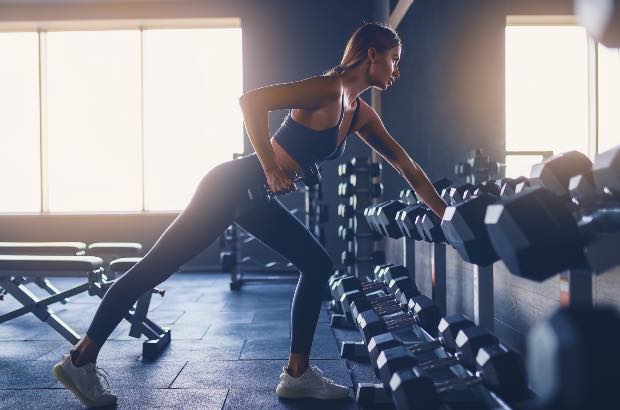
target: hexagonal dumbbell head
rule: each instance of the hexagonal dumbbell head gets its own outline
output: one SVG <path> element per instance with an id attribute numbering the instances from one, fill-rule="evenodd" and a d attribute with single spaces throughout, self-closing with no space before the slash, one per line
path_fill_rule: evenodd
<path id="1" fill-rule="evenodd" d="M 414 368 L 405 369 L 398 371 L 393 374 L 389 384 L 392 397 L 397 409 L 408 409 L 412 410 L 433 409 L 440 409 L 440 400 L 435 388 L 433 380 L 424 374 L 422 370 L 414 367 Z"/>
<path id="2" fill-rule="evenodd" d="M 454 352 L 457 350 L 456 338 L 460 330 L 469 327 L 475 326 L 476 324 L 461 314 L 455 314 L 442 318 L 439 323 L 438 328 L 439 333 L 447 350 Z"/>
<path id="3" fill-rule="evenodd" d="M 396 372 L 403 369 L 410 368 L 418 364 L 418 360 L 416 358 L 403 344 L 397 346 L 384 349 L 378 354 L 376 365 L 380 378 L 383 383 L 385 388 L 389 391 L 389 385 L 392 375 Z"/>
<path id="4" fill-rule="evenodd" d="M 494 249 L 509 270 L 514 274 L 540 281 L 544 280 L 571 266 L 585 265 L 583 252 L 576 222 L 562 200 L 544 187 L 532 188 L 488 206 L 485 217 L 488 234 Z"/>
<path id="5" fill-rule="evenodd" d="M 423 240 L 423 238 L 418 231 L 415 224 L 417 217 L 425 214 L 428 209 L 425 205 L 418 204 L 414 205 L 408 206 L 399 211 L 399 217 L 398 223 L 401 230 L 406 237 L 411 238 L 415 240 Z"/>
<path id="6" fill-rule="evenodd" d="M 486 193 L 493 196 L 498 197 L 500 196 L 501 191 L 500 187 L 493 181 L 486 181 L 474 187 L 475 189 L 468 198 L 463 198 L 466 199 L 473 197 L 471 196 L 476 196 L 482 193 Z"/>
<path id="7" fill-rule="evenodd" d="M 423 295 L 419 295 L 410 299 L 408 304 L 409 310 L 413 312 L 418 319 L 419 325 L 432 335 L 437 335 L 437 328 L 441 317 L 437 305 L 429 298 Z"/>
<path id="8" fill-rule="evenodd" d="M 412 205 L 417 203 L 418 201 L 417 196 L 416 196 L 414 191 L 410 189 L 405 189 L 400 191 L 399 197 L 401 201 L 407 205 Z"/>
<path id="9" fill-rule="evenodd" d="M 402 341 L 398 340 L 390 331 L 386 333 L 380 334 L 372 337 L 368 343 L 367 347 L 371 364 L 376 368 L 377 359 L 381 351 L 385 350 L 389 348 L 399 346 L 403 344 Z"/>
<path id="10" fill-rule="evenodd" d="M 409 270 L 405 266 L 401 265 L 391 265 L 381 270 L 379 274 L 379 280 L 384 281 L 382 282 L 388 283 L 391 281 L 402 277 L 409 278 L 410 274 Z"/>
<path id="11" fill-rule="evenodd" d="M 514 179 L 510 178 L 505 178 L 502 180 L 500 180 L 500 197 L 507 197 L 516 193 L 516 187 L 522 183 L 527 184 L 529 183 L 527 178 L 522 176 Z"/>
<path id="12" fill-rule="evenodd" d="M 441 192 L 444 189 L 451 186 L 454 183 L 449 179 L 445 178 L 441 178 L 434 181 L 432 183 L 437 192 Z"/>
<path id="13" fill-rule="evenodd" d="M 524 363 L 520 355 L 499 344 L 488 346 L 484 346 L 479 349 L 476 358 L 476 365 L 487 386 L 496 392 L 503 398 L 507 400 L 519 400 L 525 397 L 528 391 L 526 371 Z"/>
<path id="14" fill-rule="evenodd" d="M 457 334 L 456 343 L 458 350 L 462 355 L 462 359 L 464 366 L 470 369 L 476 369 L 476 357 L 480 348 L 484 346 L 490 346 L 498 343 L 498 339 L 493 335 L 480 326 L 472 326 L 461 329 Z"/>
<path id="15" fill-rule="evenodd" d="M 399 278 L 395 278 L 388 283 L 388 287 L 393 296 L 398 300 L 403 303 L 408 303 L 408 300 L 412 298 L 421 294 L 415 283 L 413 283 L 411 279 L 407 277 L 403 277 Z"/>
<path id="16" fill-rule="evenodd" d="M 441 228 L 441 220 L 434 212 L 430 211 L 425 213 L 421 220 L 421 225 L 423 230 L 427 237 L 429 237 L 433 243 L 441 243 L 446 241 L 445 236 Z"/>
<path id="17" fill-rule="evenodd" d="M 427 232 L 425 232 L 422 222 L 424 217 L 427 213 L 431 212 L 433 212 L 428 209 L 424 209 L 424 212 L 416 216 L 415 220 L 414 225 L 419 235 L 422 239 L 423 241 L 428 242 L 432 242 L 431 238 L 429 237 Z"/>
<path id="18" fill-rule="evenodd" d="M 550 190 L 559 196 L 564 196 L 568 195 L 568 188 L 570 178 L 575 175 L 584 173 L 592 168 L 592 163 L 587 156 L 577 151 L 571 151 L 555 155 L 538 164 L 532 166 L 530 176 L 530 186 L 543 186 Z"/>
<path id="19" fill-rule="evenodd" d="M 402 237 L 402 232 L 398 227 L 396 223 L 396 213 L 407 206 L 402 201 L 392 201 L 378 208 L 377 215 L 381 223 L 382 230 L 391 238 L 396 239 Z"/>
<path id="20" fill-rule="evenodd" d="M 620 365 L 620 357 L 617 352 L 620 335 L 620 316 L 612 307 L 596 307 L 594 308 L 574 308 L 558 310 L 547 319 L 535 325 L 530 331 L 527 337 L 527 368 L 530 384 L 537 393 L 545 408 L 572 409 L 620 409 L 620 399 L 617 376 Z"/>
<path id="21" fill-rule="evenodd" d="M 594 201 L 597 193 L 593 177 L 591 170 L 583 174 L 581 174 L 571 177 L 569 184 L 569 189 L 572 200 L 581 206 L 586 206 Z"/>
<path id="22" fill-rule="evenodd" d="M 620 144 L 618 146 L 598 154 L 595 158 L 592 170 L 594 181 L 599 192 L 605 190 L 611 194 L 616 196 L 620 195 Z"/>
<path id="23" fill-rule="evenodd" d="M 496 202 L 497 197 L 484 193 L 482 193 L 477 196 L 467 201 L 448 207 L 441 222 L 441 227 L 448 242 L 456 249 L 459 254 L 465 261 L 483 266 L 488 265 L 500 259 L 499 258 L 490 241 L 484 221 L 487 207 L 491 204 Z"/>
<path id="24" fill-rule="evenodd" d="M 469 183 L 465 183 L 467 184 L 460 185 L 456 187 L 451 187 L 449 190 L 449 197 L 450 201 L 449 204 L 454 204 L 459 203 L 463 201 L 463 195 L 468 191 L 475 191 L 475 186 Z"/>

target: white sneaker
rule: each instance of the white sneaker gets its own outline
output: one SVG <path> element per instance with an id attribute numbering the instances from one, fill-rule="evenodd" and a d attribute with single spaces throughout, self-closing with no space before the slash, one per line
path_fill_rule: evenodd
<path id="1" fill-rule="evenodd" d="M 111 393 L 109 385 L 103 369 L 96 367 L 95 363 L 90 363 L 80 367 L 77 367 L 72 363 L 71 356 L 68 354 L 62 356 L 62 360 L 53 367 L 52 374 L 80 400 L 85 405 L 91 407 L 100 407 L 114 405 L 117 401 L 117 397 Z M 103 388 L 100 377 L 106 382 L 107 388 Z"/>
<path id="2" fill-rule="evenodd" d="M 348 387 L 337 384 L 332 380 L 327 378 L 319 368 L 315 366 L 310 366 L 299 378 L 292 377 L 287 371 L 285 366 L 280 377 L 280 382 L 276 389 L 277 395 L 282 398 L 304 398 L 327 399 L 340 399 L 352 397 L 351 391 Z"/>

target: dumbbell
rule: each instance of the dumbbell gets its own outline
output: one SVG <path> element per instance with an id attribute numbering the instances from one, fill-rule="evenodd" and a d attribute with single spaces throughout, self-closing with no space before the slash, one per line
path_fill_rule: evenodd
<path id="1" fill-rule="evenodd" d="M 400 191 L 399 196 L 400 201 L 406 204 L 407 205 L 412 205 L 418 203 L 418 199 L 415 193 L 412 189 L 404 189 Z"/>
<path id="2" fill-rule="evenodd" d="M 350 182 L 344 182 L 338 184 L 338 195 L 344 197 L 349 197 L 356 194 L 361 193 L 366 193 L 372 198 L 378 198 L 382 196 L 383 192 L 383 184 L 377 183 L 372 183 L 365 187 L 358 187 L 357 184 Z"/>
<path id="3" fill-rule="evenodd" d="M 449 188 L 449 192 L 447 196 L 449 207 L 457 207 L 462 204 L 466 203 L 478 196 L 482 196 L 487 200 L 494 198 L 493 202 L 499 197 L 500 191 L 499 187 L 492 181 L 486 181 L 476 185 L 470 184 L 465 184 L 457 187 Z M 445 228 L 443 228 L 444 222 L 432 212 L 420 213 L 420 219 L 417 221 L 419 225 L 418 228 L 422 230 L 426 237 L 433 243 L 443 243 L 448 242 L 456 248 L 461 245 L 456 239 L 453 233 L 451 240 L 447 237 Z M 481 201 L 476 201 L 478 207 Z M 489 263 L 480 263 L 480 265 L 485 265 Z M 478 252 L 478 247 L 473 249 Z M 471 233 L 473 237 L 476 234 Z"/>
<path id="4" fill-rule="evenodd" d="M 379 211 L 381 207 L 389 205 L 399 201 L 392 200 L 388 200 L 383 202 L 366 207 L 363 213 L 366 221 L 373 231 L 381 235 L 386 235 L 385 231 L 381 225 L 381 219 L 378 215 Z"/>
<path id="5" fill-rule="evenodd" d="M 577 307 L 559 309 L 548 318 L 533 326 L 527 336 L 527 367 L 530 384 L 537 393 L 541 403 L 545 409 L 561 409 L 565 410 L 588 409 L 620 409 L 620 400 L 617 375 L 620 364 L 617 342 L 620 338 L 620 316 L 614 308 L 606 306 L 598 306 L 593 308 Z"/>
<path id="6" fill-rule="evenodd" d="M 349 311 L 350 300 L 347 299 L 349 293 L 360 291 L 365 294 L 369 294 L 378 291 L 386 290 L 386 283 L 381 281 L 374 281 L 362 282 L 358 277 L 347 275 L 333 281 L 330 285 L 331 292 L 334 299 L 343 305 L 342 310 L 346 312 Z M 404 274 L 393 271 L 393 273 L 384 273 L 387 277 L 387 281 L 397 278 L 396 276 L 392 277 L 391 275 L 394 274 L 408 277 L 408 273 Z M 377 265 L 374 270 L 387 269 L 393 265 Z"/>
<path id="7" fill-rule="evenodd" d="M 423 240 L 424 238 L 418 230 L 415 224 L 416 218 L 420 215 L 424 215 L 429 209 L 423 204 L 419 203 L 417 204 L 409 205 L 399 211 L 395 217 L 396 223 L 403 235 L 404 236 L 416 240 Z"/>
<path id="8" fill-rule="evenodd" d="M 401 196 L 405 200 L 401 201 L 406 206 L 398 206 L 398 210 L 393 217 L 389 213 L 389 224 L 394 233 L 389 237 L 396 238 L 403 236 L 417 240 L 425 240 L 430 242 L 432 240 L 428 234 L 424 232 L 422 225 L 416 225 L 416 220 L 418 216 L 422 217 L 424 215 L 432 212 L 426 205 L 420 202 L 412 203 L 415 198 L 415 195 L 406 191 L 401 191 Z M 434 188 L 439 192 L 446 191 L 453 184 L 449 179 L 443 178 L 433 182 Z M 422 224 L 422 219 L 418 219 L 418 223 Z M 436 234 L 436 230 L 432 230 L 433 234 Z M 382 223 L 388 225 L 387 221 Z"/>
<path id="9" fill-rule="evenodd" d="M 437 330 L 437 326 L 440 320 L 439 310 L 432 300 L 422 295 L 418 295 L 410 299 L 408 303 L 408 312 L 404 312 L 392 315 L 380 316 L 372 311 L 368 311 L 360 312 L 357 318 L 357 324 L 367 344 L 370 339 L 374 336 L 392 331 L 410 330 L 414 326 L 419 326 L 423 328 L 431 334 L 436 334 Z"/>
<path id="10" fill-rule="evenodd" d="M 402 340 L 390 332 L 377 335 L 372 337 L 367 346 L 371 363 L 375 363 L 381 351 L 395 346 L 404 345 L 410 349 L 415 353 L 425 352 L 430 351 L 443 346 L 447 350 L 454 353 L 458 348 L 456 340 L 459 331 L 467 327 L 475 326 L 474 323 L 462 315 L 458 314 L 445 317 L 440 320 L 438 327 L 439 337 L 431 342 L 410 342 Z"/>
<path id="11" fill-rule="evenodd" d="M 463 193 L 462 200 L 461 202 L 471 199 L 473 197 L 482 193 L 486 193 L 500 198 L 501 190 L 501 185 L 497 185 L 497 181 L 488 180 L 490 181 L 485 181 L 479 184 L 474 185 L 473 189 L 468 190 Z"/>
<path id="12" fill-rule="evenodd" d="M 473 191 L 475 188 L 474 184 L 466 183 L 461 185 L 456 186 L 448 187 L 442 190 L 440 194 L 441 198 L 449 205 L 452 205 L 459 202 L 463 201 L 463 195 L 468 191 Z"/>
<path id="13" fill-rule="evenodd" d="M 607 180 L 612 187 L 620 177 L 620 146 L 600 155 L 605 159 L 599 162 L 599 155 L 595 159 L 595 164 L 592 168 L 596 189 L 600 196 L 608 198 L 607 208 L 599 209 L 578 219 L 580 214 L 574 212 L 567 199 L 562 199 L 548 189 L 541 187 L 532 188 L 487 207 L 485 219 L 488 233 L 495 250 L 512 273 L 539 281 L 544 280 L 563 270 L 575 267 L 588 268 L 596 273 L 600 273 L 620 263 L 620 256 L 617 250 L 617 234 L 620 230 L 620 208 L 614 195 L 608 195 L 613 189 L 606 186 Z"/>
<path id="14" fill-rule="evenodd" d="M 381 163 L 373 163 L 368 160 L 368 158 L 362 157 L 354 157 L 346 163 L 342 163 L 338 165 L 337 171 L 339 176 L 344 177 L 348 177 L 354 174 L 367 174 L 371 177 L 376 177 L 380 175 L 382 170 L 382 166 Z"/>
<path id="15" fill-rule="evenodd" d="M 520 192 L 525 187 L 529 186 L 528 178 L 521 176 L 517 178 L 505 178 L 501 180 L 498 180 L 498 184 L 500 187 L 500 197 L 506 197 Z"/>
<path id="16" fill-rule="evenodd" d="M 385 253 L 381 251 L 373 251 L 371 256 L 356 256 L 353 252 L 349 251 L 343 251 L 341 254 L 341 263 L 346 266 L 352 266 L 358 263 L 385 264 Z"/>
<path id="17" fill-rule="evenodd" d="M 454 354 L 448 360 L 434 362 L 436 366 L 442 363 L 458 363 L 471 370 L 476 369 L 476 356 L 481 348 L 495 345 L 499 343 L 496 337 L 481 327 L 477 326 L 467 319 L 464 320 L 458 316 L 447 320 L 455 320 L 452 326 L 442 329 L 441 326 L 447 326 L 451 324 L 440 320 L 439 332 L 442 336 L 430 342 L 410 344 L 399 342 L 398 338 L 394 337 L 379 335 L 381 337 L 373 342 L 372 338 L 368 345 L 368 349 L 373 351 L 370 357 L 379 357 L 382 351 L 398 346 L 403 346 L 408 353 L 419 354 L 431 351 L 442 347 Z M 442 337 L 445 334 L 446 338 Z M 387 380 L 389 383 L 389 376 Z"/>
<path id="18" fill-rule="evenodd" d="M 353 301 L 363 296 L 373 297 L 371 301 L 374 304 L 381 301 L 380 298 L 386 295 L 394 288 L 394 292 L 405 292 L 405 287 L 409 293 L 414 293 L 417 289 L 410 279 L 408 269 L 401 265 L 390 265 L 377 265 L 374 270 L 376 281 L 363 282 L 358 278 L 351 276 L 345 277 L 333 285 L 338 290 L 331 292 L 335 299 L 340 301 L 345 306 L 343 310 L 347 311 Z M 401 299 L 401 303 L 407 303 L 408 299 Z M 388 300 L 394 299 L 394 296 L 389 296 Z M 383 295 L 376 292 L 383 291 Z M 361 301 L 357 303 L 361 305 Z"/>
<path id="19" fill-rule="evenodd" d="M 396 223 L 396 214 L 401 210 L 407 206 L 401 201 L 392 200 L 379 206 L 374 214 L 375 216 L 375 223 L 379 228 L 381 233 L 385 236 L 395 239 L 402 237 L 402 231 L 398 227 Z"/>
<path id="20" fill-rule="evenodd" d="M 423 234 L 428 241 L 434 243 L 446 243 L 446 238 L 441 227 L 441 219 L 431 210 L 427 210 L 426 212 L 416 217 L 416 224 L 419 233 Z"/>
<path id="21" fill-rule="evenodd" d="M 295 176 L 293 179 L 296 189 L 300 189 L 301 186 L 308 187 L 316 185 L 321 182 L 321 176 L 319 166 L 315 163 L 302 170 L 300 174 Z M 249 198 L 251 202 L 260 201 L 269 201 L 275 196 L 271 191 L 267 184 L 251 184 L 247 190 Z"/>
<path id="22" fill-rule="evenodd" d="M 382 204 L 389 202 L 390 201 L 386 201 L 366 207 L 363 212 L 364 217 L 367 223 L 373 232 L 376 232 L 381 234 L 381 232 L 380 228 L 376 225 L 375 221 L 374 214 L 377 210 L 377 207 Z"/>
<path id="23" fill-rule="evenodd" d="M 411 367 L 399 370 L 393 373 L 389 382 L 389 387 L 395 406 L 397 410 L 422 410 L 439 409 L 441 401 L 450 402 L 450 395 L 455 392 L 459 392 L 460 401 L 471 401 L 462 399 L 463 392 L 476 385 L 483 383 L 507 400 L 520 400 L 528 393 L 524 367 L 518 355 L 498 344 L 480 348 L 476 359 L 478 371 L 475 376 L 457 377 L 446 380 L 435 381 L 424 367 Z M 472 408 L 487 408 L 480 402 Z M 476 395 L 471 392 L 467 397 L 475 400 Z"/>
<path id="24" fill-rule="evenodd" d="M 440 226 L 448 241 L 465 261 L 482 266 L 486 266 L 500 259 L 490 241 L 484 221 L 485 215 L 488 207 L 500 198 L 488 192 L 480 193 L 467 200 L 447 208 Z M 555 192 L 559 195 L 565 195 L 568 191 L 570 178 L 578 173 L 590 161 L 583 158 L 582 153 L 572 152 L 551 157 L 545 161 L 532 167 L 532 185 L 537 186 L 547 183 L 555 187 Z M 500 181 L 503 185 L 500 194 L 504 199 L 515 195 L 515 187 L 527 181 L 524 177 L 513 180 L 507 179 Z M 561 182 L 567 186 L 560 186 Z"/>
<path id="25" fill-rule="evenodd" d="M 386 289 L 384 289 L 384 295 L 390 297 L 385 299 L 377 293 L 377 297 L 359 292 L 351 292 L 347 295 L 347 299 L 353 319 L 356 320 L 359 314 L 367 310 L 374 310 L 379 316 L 402 312 L 403 306 L 407 306 L 410 299 L 420 295 L 418 288 L 412 282 L 409 277 L 401 277 L 390 280 Z M 381 304 L 376 302 L 381 300 Z"/>
<path id="26" fill-rule="evenodd" d="M 466 366 L 459 355 L 450 356 L 442 353 L 446 356 L 423 361 L 414 350 L 416 346 L 412 348 L 402 345 L 389 348 L 381 352 L 377 359 L 377 367 L 380 377 L 389 392 L 391 388 L 391 382 L 394 375 L 403 370 L 414 367 L 424 370 L 429 376 L 436 375 L 438 371 L 457 365 L 462 365 L 474 372 L 478 369 L 476 380 L 471 378 L 470 382 L 477 382 L 484 381 L 487 386 L 497 391 L 506 398 L 515 399 L 524 396 L 527 392 L 525 366 L 519 355 L 501 345 L 496 340 L 479 348 L 473 366 Z"/>

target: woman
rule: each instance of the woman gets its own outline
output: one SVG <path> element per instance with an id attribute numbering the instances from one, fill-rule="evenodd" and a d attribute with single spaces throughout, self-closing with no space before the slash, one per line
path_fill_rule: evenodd
<path id="1" fill-rule="evenodd" d="M 212 243 L 233 221 L 289 260 L 302 272 L 293 299 L 291 317 L 291 345 L 288 365 L 283 370 L 275 392 L 281 397 L 331 399 L 343 398 L 350 395 L 349 389 L 326 378 L 316 366 L 309 366 L 309 355 L 326 283 L 333 270 L 333 264 L 327 252 L 306 228 L 277 199 L 253 203 L 248 197 L 248 187 L 266 183 L 272 193 L 281 194 L 296 190 L 292 179 L 310 164 L 340 156 L 344 148 L 347 135 L 354 132 L 396 169 L 430 208 L 441 218 L 446 207 L 423 171 L 388 133 L 378 115 L 359 95 L 372 86 L 385 91 L 399 76 L 398 64 L 401 52 L 401 41 L 395 31 L 381 24 L 370 23 L 362 26 L 351 36 L 340 64 L 326 74 L 297 82 L 270 86 L 248 92 L 240 98 L 247 133 L 256 153 L 245 157 L 218 165 L 204 177 L 187 207 L 174 221 L 140 262 L 116 281 L 102 300 L 86 336 L 53 369 L 53 374 L 87 406 L 101 406 L 116 403 L 116 397 L 101 385 L 101 374 L 95 364 L 98 353 L 105 341 L 140 295 L 164 281 L 182 265 Z M 268 127 L 268 111 L 291 108 L 289 116 L 270 140 Z"/>

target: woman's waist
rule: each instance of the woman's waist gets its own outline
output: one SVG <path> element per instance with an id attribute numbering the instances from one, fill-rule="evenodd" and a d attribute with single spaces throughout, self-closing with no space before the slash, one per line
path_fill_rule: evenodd
<path id="1" fill-rule="evenodd" d="M 272 138 L 271 141 L 272 147 L 278 164 L 281 168 L 283 170 L 292 177 L 300 175 L 302 170 L 302 166 L 289 154 L 275 138 Z"/>

